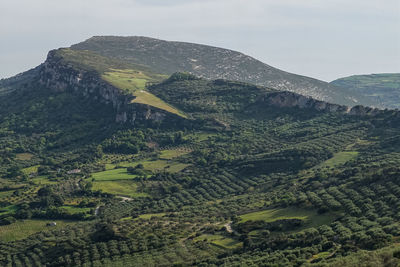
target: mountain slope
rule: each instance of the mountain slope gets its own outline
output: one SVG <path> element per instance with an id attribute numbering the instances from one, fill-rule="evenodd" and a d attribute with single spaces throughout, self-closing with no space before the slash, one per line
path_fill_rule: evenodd
<path id="1" fill-rule="evenodd" d="M 0 80 L 0 96 L 6 95 L 14 91 L 15 90 L 23 88 L 25 84 L 27 84 L 33 81 L 33 79 L 37 76 L 41 67 L 40 65 L 37 67 L 32 69 L 25 72 L 19 74 L 10 78 Z"/>
<path id="2" fill-rule="evenodd" d="M 367 100 L 357 95 L 319 80 L 282 71 L 241 53 L 226 49 L 190 43 L 165 41 L 146 37 L 129 37 L 97 36 L 80 43 L 70 46 L 74 50 L 90 50 L 102 55 L 123 61 L 149 67 L 153 72 L 170 75 L 175 72 L 189 72 L 208 79 L 225 79 L 246 82 L 277 89 L 291 91 L 325 101 L 335 103 L 348 105 L 369 104 Z"/>
<path id="3" fill-rule="evenodd" d="M 398 241 L 400 234 L 400 112 L 360 106 L 350 107 L 329 103 L 294 93 L 237 81 L 204 79 L 188 73 L 175 73 L 167 78 L 142 65 L 105 56 L 86 50 L 59 49 L 50 51 L 45 62 L 22 82 L 16 83 L 14 89 L 0 99 L 0 266 L 311 266 L 398 265 L 400 252 Z"/>
<path id="4" fill-rule="evenodd" d="M 331 82 L 331 84 L 338 87 L 343 88 L 349 91 L 357 94 L 362 95 L 370 99 L 370 101 L 375 103 L 374 105 L 378 107 L 387 108 L 400 108 L 400 74 L 393 73 L 393 74 L 387 73 L 389 74 L 380 74 L 360 75 L 356 75 L 338 79 Z"/>
<path id="5" fill-rule="evenodd" d="M 239 82 L 220 80 L 209 81 L 186 73 L 177 73 L 160 83 L 149 86 L 146 90 L 185 113 L 190 124 L 175 124 L 172 117 L 164 117 L 164 124 L 117 124 L 114 120 L 114 106 L 111 100 L 107 105 L 97 92 L 106 91 L 109 85 L 97 74 L 89 84 L 83 68 L 67 68 L 62 58 L 51 55 L 29 90 L 12 92 L 0 112 L 1 169 L 0 222 L 12 224 L 0 226 L 2 233 L 8 233 L 17 226 L 24 230 L 8 239 L 0 236 L 0 265 L 69 266 L 142 266 L 150 263 L 156 266 L 192 265 L 267 266 L 291 266 L 329 264 L 350 255 L 365 262 L 356 251 L 373 250 L 390 245 L 395 246 L 400 226 L 397 208 L 400 194 L 399 173 L 400 154 L 399 129 L 400 113 L 396 111 L 382 111 L 361 107 L 349 108 L 316 100 L 296 94 Z M 75 219 L 67 225 L 45 226 L 45 222 L 59 221 L 61 219 Z M 399 249 L 390 247 L 386 260 L 398 263 L 394 253 Z M 81 87 L 75 83 L 77 77 L 81 77 Z M 92 82 L 98 88 L 90 93 Z M 27 230 L 41 223 L 37 230 Z"/>

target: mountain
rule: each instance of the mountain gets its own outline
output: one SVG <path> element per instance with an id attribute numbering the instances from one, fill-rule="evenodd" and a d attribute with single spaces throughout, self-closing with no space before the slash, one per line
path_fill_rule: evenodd
<path id="1" fill-rule="evenodd" d="M 396 266 L 400 264 L 400 247 L 398 243 L 400 220 L 398 209 L 400 202 L 400 111 L 360 106 L 352 107 L 325 102 L 293 92 L 227 79 L 206 79 L 187 72 L 167 75 L 136 62 L 118 59 L 118 53 L 111 57 L 94 51 L 62 48 L 50 51 L 45 62 L 33 70 L 0 82 L 9 91 L 0 97 L 0 266 L 338 266 Z"/>
<path id="2" fill-rule="evenodd" d="M 392 109 L 400 107 L 400 74 L 396 73 L 390 74 L 388 73 L 386 74 L 356 75 L 338 79 L 329 83 L 337 87 L 343 88 L 353 93 L 359 94 L 369 98 L 370 102 L 375 106 L 383 108 L 392 108 Z"/>
<path id="3" fill-rule="evenodd" d="M 315 79 L 286 72 L 275 68 L 242 53 L 226 49 L 191 43 L 166 41 L 147 37 L 131 37 L 97 36 L 71 46 L 71 50 L 89 50 L 104 56 L 116 59 L 121 61 L 145 66 L 156 73 L 170 75 L 176 72 L 189 72 L 199 77 L 210 79 L 223 79 L 246 82 L 277 89 L 294 92 L 328 102 L 351 106 L 361 104 L 369 106 L 370 102 L 361 95 L 333 86 L 328 83 Z"/>

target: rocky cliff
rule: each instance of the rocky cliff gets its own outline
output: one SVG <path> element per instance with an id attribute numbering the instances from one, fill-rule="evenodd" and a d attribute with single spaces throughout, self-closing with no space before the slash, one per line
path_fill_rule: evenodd
<path id="1" fill-rule="evenodd" d="M 318 111 L 332 112 L 336 112 L 343 113 L 351 115 L 358 115 L 362 116 L 369 115 L 375 115 L 383 111 L 376 108 L 367 107 L 363 106 L 358 106 L 350 107 L 342 105 L 328 103 L 323 101 L 313 99 L 313 98 L 305 96 L 291 92 L 278 92 L 270 93 L 263 97 L 261 101 L 270 105 L 278 107 L 288 107 L 307 108 L 314 109 Z"/>
<path id="2" fill-rule="evenodd" d="M 175 115 L 145 104 L 135 103 L 131 103 L 135 96 L 124 94 L 121 90 L 102 80 L 99 73 L 93 70 L 88 70 L 75 65 L 72 63 L 64 60 L 57 50 L 49 51 L 47 59 L 42 65 L 39 71 L 39 84 L 57 92 L 69 91 L 82 96 L 108 105 L 112 105 L 115 111 L 115 121 L 119 123 L 129 123 L 133 125 L 137 122 L 150 122 L 161 123 L 167 117 L 176 117 Z"/>

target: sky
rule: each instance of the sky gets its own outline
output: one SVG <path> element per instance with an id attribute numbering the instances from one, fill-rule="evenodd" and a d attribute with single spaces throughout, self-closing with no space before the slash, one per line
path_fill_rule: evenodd
<path id="1" fill-rule="evenodd" d="M 385 73 L 400 72 L 400 0 L 198 0 L 14 0 L 0 0 L 0 78 L 10 77 L 38 65 L 44 61 L 49 50 L 61 47 L 67 47 L 96 35 L 146 36 L 167 40 L 193 42 L 237 50 L 283 70 L 327 81 L 356 74 Z"/>

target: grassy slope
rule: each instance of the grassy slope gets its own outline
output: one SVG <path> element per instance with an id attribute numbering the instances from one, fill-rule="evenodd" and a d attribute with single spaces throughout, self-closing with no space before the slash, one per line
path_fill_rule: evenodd
<path id="1" fill-rule="evenodd" d="M 166 78 L 166 75 L 157 75 L 145 73 L 141 71 L 129 69 L 112 69 L 111 71 L 105 72 L 102 76 L 102 78 L 114 86 L 119 88 L 125 91 L 133 94 L 136 98 L 131 103 L 138 103 L 150 105 L 155 107 L 169 112 L 186 118 L 186 115 L 177 109 L 168 104 L 161 99 L 156 96 L 145 90 L 146 84 L 148 82 L 156 82 Z"/>

